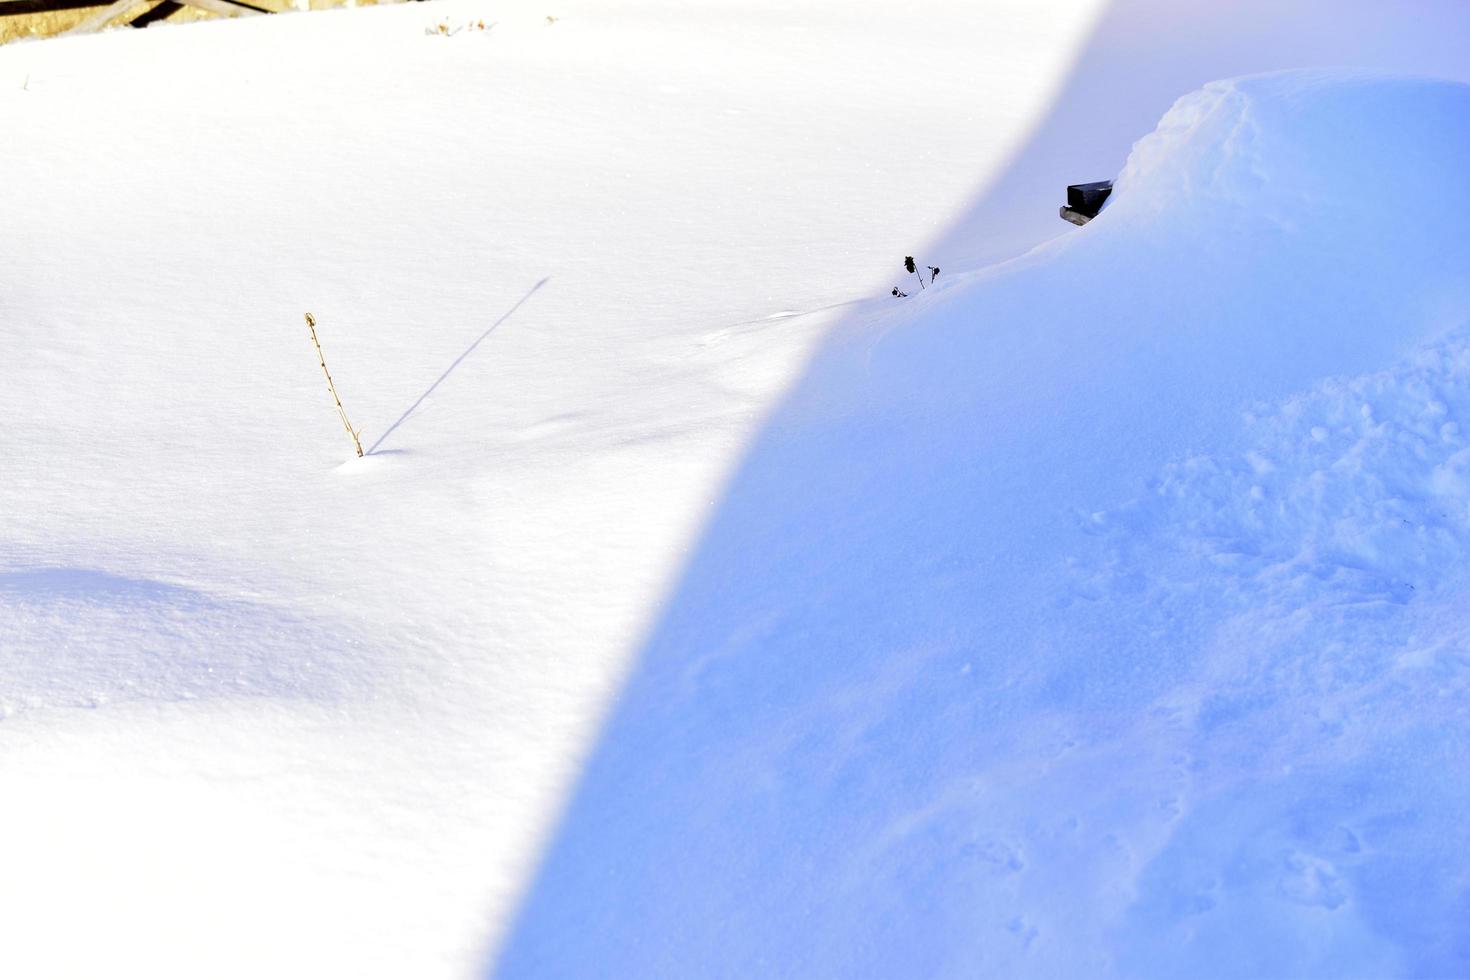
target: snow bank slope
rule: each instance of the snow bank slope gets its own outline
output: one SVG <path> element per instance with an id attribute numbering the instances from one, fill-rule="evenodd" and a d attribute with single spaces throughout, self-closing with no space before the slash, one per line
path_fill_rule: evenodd
<path id="1" fill-rule="evenodd" d="M 832 338 L 735 476 L 612 719 L 499 967 L 506 976 L 597 970 L 620 975 L 1460 975 L 1470 970 L 1462 926 L 1467 900 L 1467 718 L 1458 702 L 1470 679 L 1464 560 L 1470 553 L 1470 514 L 1464 500 L 1470 240 L 1439 216 L 1470 164 L 1470 86 L 1335 73 L 1289 73 L 1218 83 L 1182 100 L 1133 152 L 1110 206 L 1089 226 L 1020 260 L 848 324 Z"/>
<path id="2" fill-rule="evenodd" d="M 935 231 L 1011 153 L 1059 85 L 1103 0 L 937 4 L 922 17 L 878 0 L 674 2 L 670 0 L 449 0 L 63 38 L 0 48 L 0 844 L 0 947 L 14 976 L 98 976 L 129 963 L 154 976 L 467 976 L 503 930 L 611 696 L 740 449 L 833 319 L 874 292 L 874 272 Z M 358 461 L 333 411 L 301 314 L 312 310 L 340 394 L 371 455 Z M 483 19 L 494 27 L 442 37 L 424 31 Z M 895 151 L 894 132 L 923 131 L 924 148 Z"/>

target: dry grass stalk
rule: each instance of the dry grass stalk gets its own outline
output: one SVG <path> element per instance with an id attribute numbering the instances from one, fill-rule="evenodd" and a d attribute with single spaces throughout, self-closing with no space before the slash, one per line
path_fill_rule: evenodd
<path id="1" fill-rule="evenodd" d="M 346 430 L 352 438 L 357 452 L 358 457 L 364 457 L 364 452 L 359 437 L 359 433 L 353 429 L 343 406 L 325 362 L 324 355 L 315 330 L 315 319 L 309 312 L 305 314 L 305 319 L 310 329 L 313 342 L 318 352 L 319 360 L 340 417 Z"/>

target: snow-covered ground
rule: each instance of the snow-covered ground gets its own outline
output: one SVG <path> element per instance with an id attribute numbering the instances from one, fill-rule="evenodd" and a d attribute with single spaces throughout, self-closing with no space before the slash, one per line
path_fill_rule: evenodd
<path id="1" fill-rule="evenodd" d="M 15 975 L 446 975 L 1470 975 L 1467 719 L 1470 448 L 1470 242 L 1452 215 L 1470 160 L 1470 86 L 1339 69 L 1203 83 L 1250 72 L 1334 65 L 1469 80 L 1470 16 L 1460 4 L 1423 4 L 1413 17 L 1372 4 L 951 3 L 505 3 L 447 1 L 12 45 L 0 57 L 0 671 L 0 949 Z M 1123 171 L 1109 209 L 1080 231 L 1055 219 L 1063 184 Z M 301 315 L 309 309 L 367 458 L 357 459 L 335 416 Z M 946 270 L 933 289 L 895 301 L 907 253 Z M 484 18 L 491 29 L 428 37 L 424 29 Z"/>

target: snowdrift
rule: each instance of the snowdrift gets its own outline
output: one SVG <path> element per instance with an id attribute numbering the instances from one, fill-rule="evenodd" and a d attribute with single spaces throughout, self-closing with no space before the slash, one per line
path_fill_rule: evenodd
<path id="1" fill-rule="evenodd" d="M 4 790 L 0 948 L 15 976 L 96 976 L 133 962 L 153 976 L 463 977 L 478 972 L 502 936 L 610 699 L 740 452 L 832 322 L 873 292 L 873 274 L 956 212 L 1044 112 L 1104 0 L 1050 0 L 1002 8 L 942 3 L 923 16 L 873 0 L 672 4 L 659 0 L 444 0 L 57 39 L 0 48 L 0 785 Z M 336 416 L 302 315 L 311 310 L 338 390 L 371 455 L 359 461 Z M 926 131 L 924 152 L 894 152 L 894 132 Z"/>
<path id="2" fill-rule="evenodd" d="M 1093 223 L 1018 260 L 849 321 L 832 337 L 742 464 L 644 651 L 581 783 L 497 968 L 499 974 L 662 976 L 1460 975 L 1470 971 L 1466 743 L 1470 445 L 1462 428 L 1470 403 L 1470 236 L 1443 215 L 1470 169 L 1470 86 L 1335 72 L 1299 72 L 1218 82 L 1180 100 L 1131 154 L 1109 205 Z"/>

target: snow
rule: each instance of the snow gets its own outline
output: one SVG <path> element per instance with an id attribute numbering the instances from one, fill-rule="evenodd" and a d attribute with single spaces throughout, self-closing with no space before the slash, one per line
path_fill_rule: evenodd
<path id="1" fill-rule="evenodd" d="M 1470 409 L 1470 243 L 1446 215 L 1470 162 L 1465 9 L 1427 3 L 1412 26 L 1372 5 L 1242 4 L 1233 18 L 1212 8 L 1083 0 L 891 9 L 878 3 L 500 4 L 451 0 L 12 45 L 0 51 L 4 287 L 0 289 L 0 863 L 0 949 L 17 975 L 81 975 L 133 964 L 151 975 L 1465 975 L 1465 830 L 1467 452 L 1460 418 Z M 1085 229 L 1055 219 L 1063 184 L 1121 171 L 1112 201 Z M 301 316 L 308 310 L 367 457 L 358 460 L 336 418 Z M 946 269 L 934 288 L 893 301 L 905 253 Z M 489 31 L 425 36 L 442 19 L 494 21 Z"/>
<path id="2" fill-rule="evenodd" d="M 1113 0 L 1102 9 L 1066 80 L 1005 169 L 980 183 L 976 197 L 955 217 L 937 245 L 958 269 L 1006 259 L 1067 230 L 1042 205 L 1057 199 L 1057 186 L 1114 175 L 1122 166 L 1130 144 L 1150 131 L 1175 99 L 1213 80 L 1292 68 L 1357 68 L 1468 80 L 1463 40 L 1470 32 L 1470 6 L 1449 2 L 1419 3 L 1412 18 L 1391 5 L 1353 0 L 1233 0 L 1223 3 L 1164 0 Z M 1059 15 L 1037 8 L 1053 31 L 1061 21 Z"/>
<path id="3" fill-rule="evenodd" d="M 1470 530 L 1455 479 L 1469 293 L 1470 243 L 1439 219 L 1445 195 L 1470 162 L 1470 86 L 1318 70 L 1220 81 L 1181 99 L 1131 154 L 1105 211 L 1077 234 L 837 330 L 742 463 L 635 671 L 583 780 L 504 961 L 506 975 L 581 973 L 597 962 L 616 975 L 920 975 L 1462 975 L 1470 966 L 1463 938 L 1466 762 L 1464 566 Z"/>

